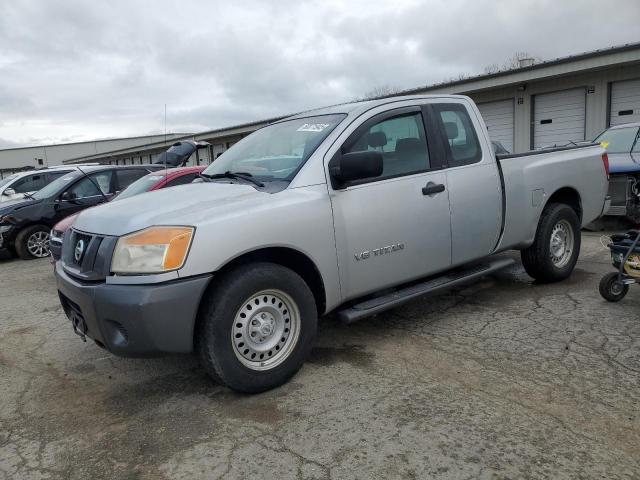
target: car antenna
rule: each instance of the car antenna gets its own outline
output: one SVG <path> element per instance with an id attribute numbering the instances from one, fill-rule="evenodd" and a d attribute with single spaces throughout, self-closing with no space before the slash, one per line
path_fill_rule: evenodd
<path id="1" fill-rule="evenodd" d="M 96 187 L 98 191 L 105 201 L 108 201 L 108 199 L 100 187 L 98 183 L 80 168 L 80 166 L 76 166 L 76 167 L 81 174 L 86 178 Z"/>
<path id="2" fill-rule="evenodd" d="M 165 102 L 164 107 L 164 140 L 165 146 L 166 148 L 167 138 L 167 105 Z M 164 183 L 166 186 L 168 174 L 167 173 L 167 156 L 165 151 L 164 160 Z"/>

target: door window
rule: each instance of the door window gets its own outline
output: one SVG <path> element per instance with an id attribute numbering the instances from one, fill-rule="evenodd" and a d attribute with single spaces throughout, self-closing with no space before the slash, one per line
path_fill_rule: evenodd
<path id="1" fill-rule="evenodd" d="M 110 194 L 113 193 L 112 182 L 113 171 L 106 171 L 89 175 L 90 178 L 83 178 L 72 186 L 69 190 L 73 198 L 80 199 Z"/>
<path id="2" fill-rule="evenodd" d="M 482 157 L 482 151 L 473 125 L 466 109 L 462 104 L 434 104 L 433 106 L 441 126 L 449 151 L 449 167 L 454 167 L 472 164 L 480 161 Z"/>
<path id="3" fill-rule="evenodd" d="M 141 169 L 123 169 L 117 170 L 118 186 L 118 191 L 122 191 L 134 182 L 149 173 L 147 170 Z"/>
<path id="4" fill-rule="evenodd" d="M 385 119 L 373 125 L 358 137 L 343 153 L 366 151 L 377 151 L 381 153 L 383 158 L 383 174 L 374 180 L 410 174 L 425 171 L 430 168 L 428 150 L 421 113 L 417 113 Z"/>
<path id="5" fill-rule="evenodd" d="M 44 174 L 34 174 L 23 178 L 15 182 L 15 183 L 12 187 L 16 193 L 34 192 L 39 190 L 45 186 Z"/>

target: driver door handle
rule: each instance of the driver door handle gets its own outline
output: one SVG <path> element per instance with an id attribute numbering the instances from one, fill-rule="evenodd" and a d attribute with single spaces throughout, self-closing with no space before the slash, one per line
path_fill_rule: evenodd
<path id="1" fill-rule="evenodd" d="M 428 182 L 426 186 L 422 188 L 422 191 L 423 195 L 427 195 L 431 196 L 442 192 L 445 191 L 445 185 L 443 184 L 437 184 L 433 182 Z"/>

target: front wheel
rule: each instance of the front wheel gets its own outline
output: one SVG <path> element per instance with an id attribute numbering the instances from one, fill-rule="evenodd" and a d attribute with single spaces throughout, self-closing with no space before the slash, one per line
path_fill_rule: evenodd
<path id="1" fill-rule="evenodd" d="M 565 204 L 552 203 L 547 205 L 543 211 L 540 219 L 533 244 L 521 252 L 521 258 L 526 272 L 532 277 L 540 282 L 549 283 L 564 280 L 570 276 L 576 264 L 580 250 L 581 241 L 580 224 L 578 216 L 572 208 Z"/>
<path id="2" fill-rule="evenodd" d="M 304 280 L 290 269 L 271 263 L 257 263 L 239 267 L 223 276 L 204 300 L 199 316 L 199 326 L 195 340 L 197 353 L 201 364 L 211 377 L 234 390 L 247 393 L 255 393 L 271 389 L 284 383 L 300 369 L 310 350 L 317 329 L 317 311 L 313 295 Z"/>
<path id="3" fill-rule="evenodd" d="M 34 225 L 25 228 L 16 235 L 15 246 L 16 251 L 19 257 L 24 260 L 47 257 L 50 255 L 49 240 L 50 228 L 44 225 Z"/>
<path id="4" fill-rule="evenodd" d="M 610 302 L 617 302 L 623 299 L 629 291 L 629 285 L 622 283 L 619 279 L 619 274 L 616 272 L 610 272 L 601 279 L 599 286 L 599 292 L 604 299 Z"/>

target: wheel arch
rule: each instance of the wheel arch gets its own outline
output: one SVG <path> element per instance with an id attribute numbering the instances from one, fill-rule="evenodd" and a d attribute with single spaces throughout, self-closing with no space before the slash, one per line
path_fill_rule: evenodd
<path id="1" fill-rule="evenodd" d="M 549 196 L 544 205 L 545 209 L 547 205 L 554 203 L 566 204 L 574 210 L 580 221 L 582 224 L 583 213 L 581 196 L 577 190 L 574 187 L 566 186 L 556 190 L 553 194 Z"/>
<path id="2" fill-rule="evenodd" d="M 17 239 L 21 232 L 28 228 L 35 226 L 41 226 L 46 228 L 50 230 L 53 227 L 42 221 L 30 221 L 19 225 L 16 229 L 14 234 L 9 238 L 9 242 L 14 245 Z"/>
<path id="3" fill-rule="evenodd" d="M 323 279 L 317 266 L 309 256 L 296 249 L 290 247 L 274 246 L 248 251 L 230 260 L 214 273 L 214 278 L 208 288 L 215 288 L 216 284 L 216 277 L 220 277 L 225 273 L 241 265 L 245 265 L 249 263 L 267 262 L 277 264 L 290 269 L 295 272 L 306 282 L 314 297 L 319 317 L 325 312 L 326 306 L 326 293 Z"/>

